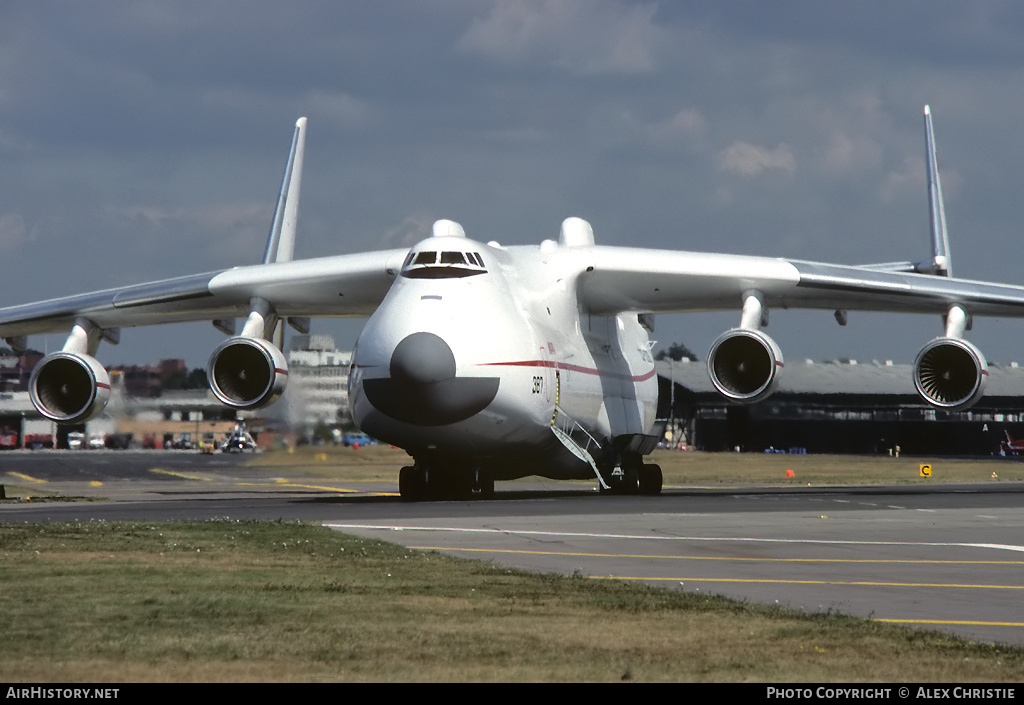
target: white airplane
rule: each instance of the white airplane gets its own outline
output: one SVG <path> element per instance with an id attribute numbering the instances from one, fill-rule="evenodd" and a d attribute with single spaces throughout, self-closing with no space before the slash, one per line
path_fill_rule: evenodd
<path id="1" fill-rule="evenodd" d="M 974 315 L 1024 316 L 1024 287 L 953 279 L 930 111 L 925 107 L 925 134 L 933 248 L 929 261 L 847 266 L 782 259 L 596 245 L 590 224 L 578 217 L 564 220 L 559 237 L 536 246 L 508 246 L 469 239 L 458 223 L 440 219 L 429 237 L 411 248 L 292 261 L 306 129 L 305 117 L 298 121 L 263 263 L 0 309 L 0 335 L 15 347 L 25 348 L 28 335 L 70 330 L 64 349 L 45 356 L 30 378 L 31 399 L 41 415 L 61 423 L 80 423 L 102 411 L 110 393 L 108 373 L 94 357 L 100 340 L 117 343 L 120 327 L 209 319 L 229 336 L 210 356 L 208 375 L 213 393 L 227 406 L 247 410 L 271 403 L 284 391 L 289 371 L 274 334 L 284 321 L 305 332 L 312 316 L 368 316 L 354 351 L 349 387 L 354 420 L 366 433 L 407 450 L 415 461 L 398 476 L 404 500 L 491 493 L 494 481 L 536 475 L 556 479 L 595 478 L 604 490 L 652 494 L 662 491 L 661 469 L 643 460 L 660 439 L 655 417 L 658 391 L 650 335 L 654 313 L 736 309 L 740 325 L 723 333 L 710 348 L 706 366 L 714 386 L 729 400 L 745 404 L 766 398 L 775 388 L 784 363 L 779 346 L 764 332 L 770 308 L 831 309 L 842 326 L 849 310 L 931 313 L 944 316 L 945 334 L 924 344 L 914 364 L 914 385 L 925 400 L 942 409 L 963 409 L 980 398 L 987 371 L 984 355 L 963 337 Z M 236 318 L 245 319 L 240 333 L 235 333 Z"/>

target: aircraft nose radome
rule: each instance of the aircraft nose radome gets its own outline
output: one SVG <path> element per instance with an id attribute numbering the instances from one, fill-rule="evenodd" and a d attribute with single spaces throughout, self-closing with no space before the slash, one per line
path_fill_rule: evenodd
<path id="1" fill-rule="evenodd" d="M 438 426 L 466 420 L 486 408 L 496 396 L 500 380 L 496 377 L 456 377 L 456 361 L 452 349 L 440 336 L 426 332 L 418 332 L 405 337 L 395 348 L 391 355 L 389 377 L 363 380 L 363 390 L 369 403 L 379 411 L 393 419 L 421 426 Z"/>
<path id="2" fill-rule="evenodd" d="M 441 382 L 454 378 L 456 373 L 456 362 L 452 350 L 444 340 L 435 334 L 426 332 L 418 332 L 405 337 L 393 351 L 390 363 L 391 378 L 402 384 L 423 385 Z"/>

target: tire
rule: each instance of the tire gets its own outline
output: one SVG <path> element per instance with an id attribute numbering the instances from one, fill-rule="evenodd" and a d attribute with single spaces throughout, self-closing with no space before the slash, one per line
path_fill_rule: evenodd
<path id="1" fill-rule="evenodd" d="M 425 476 L 421 468 L 413 466 L 406 466 L 401 468 L 399 475 L 399 490 L 402 501 L 418 501 L 424 497 L 425 491 Z"/>
<path id="2" fill-rule="evenodd" d="M 655 464 L 643 464 L 639 470 L 639 494 L 651 496 L 660 494 L 663 486 L 663 474 L 659 465 Z"/>

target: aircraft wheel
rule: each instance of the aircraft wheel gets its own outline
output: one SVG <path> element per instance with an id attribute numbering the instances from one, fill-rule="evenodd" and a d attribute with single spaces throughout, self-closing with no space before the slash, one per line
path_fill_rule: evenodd
<path id="1" fill-rule="evenodd" d="M 476 474 L 468 468 L 460 466 L 449 467 L 446 478 L 444 494 L 446 499 L 461 500 L 471 499 L 477 484 Z"/>
<path id="2" fill-rule="evenodd" d="M 420 498 L 437 501 L 466 499 L 472 495 L 474 480 L 472 473 L 464 468 L 436 461 L 428 465 L 417 464 L 416 468 L 422 478 L 422 487 Z"/>
<path id="3" fill-rule="evenodd" d="M 484 497 L 492 497 L 494 492 L 494 480 L 488 474 L 457 465 L 443 465 L 433 464 L 429 465 L 418 463 L 416 465 L 403 467 L 399 474 L 399 490 L 403 501 L 438 500 L 462 500 L 471 499 L 475 494 Z"/>
<path id="4" fill-rule="evenodd" d="M 494 494 L 494 479 L 486 472 L 478 470 L 475 474 L 473 490 L 478 493 L 481 498 L 492 498 Z"/>
<path id="5" fill-rule="evenodd" d="M 422 468 L 418 466 L 406 466 L 401 468 L 399 475 L 399 489 L 402 501 L 418 501 L 424 498 L 426 493 L 426 474 Z"/>
<path id="6" fill-rule="evenodd" d="M 640 474 L 638 468 L 632 465 L 624 465 L 621 468 L 622 473 L 618 476 L 613 475 L 605 479 L 609 485 L 608 493 L 620 495 L 633 495 L 638 494 L 640 487 Z"/>
<path id="7" fill-rule="evenodd" d="M 639 493 L 643 495 L 657 495 L 661 493 L 663 482 L 663 474 L 659 465 L 655 464 L 643 464 L 639 470 Z"/>

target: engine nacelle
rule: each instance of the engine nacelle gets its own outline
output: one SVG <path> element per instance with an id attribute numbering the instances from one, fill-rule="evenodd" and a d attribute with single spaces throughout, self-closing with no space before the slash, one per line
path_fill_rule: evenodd
<path id="1" fill-rule="evenodd" d="M 29 384 L 30 398 L 36 409 L 45 417 L 60 423 L 82 423 L 102 412 L 110 398 L 110 382 L 108 372 L 95 358 L 84 354 L 62 351 L 45 356 L 34 368 Z"/>
<path id="2" fill-rule="evenodd" d="M 288 377 L 288 366 L 282 352 L 270 342 L 262 339 L 238 336 L 228 339 L 215 349 L 208 364 L 208 378 L 211 390 L 222 403 L 238 409 L 253 409 L 268 405 L 277 400 L 285 390 Z"/>
<path id="3" fill-rule="evenodd" d="M 982 396 L 985 379 L 988 375 L 987 364 L 983 355 L 975 346 L 963 339 L 946 337 L 934 339 L 924 346 L 917 356 L 914 366 L 914 384 L 921 397 L 934 406 L 944 409 L 953 410 L 967 408 L 973 404 Z"/>
<path id="4" fill-rule="evenodd" d="M 722 395 L 733 401 L 751 403 L 767 397 L 774 391 L 778 381 L 777 372 L 784 366 L 781 350 L 771 338 L 759 330 L 737 328 L 723 333 L 713 344 L 709 353 L 707 365 L 712 383 Z"/>

